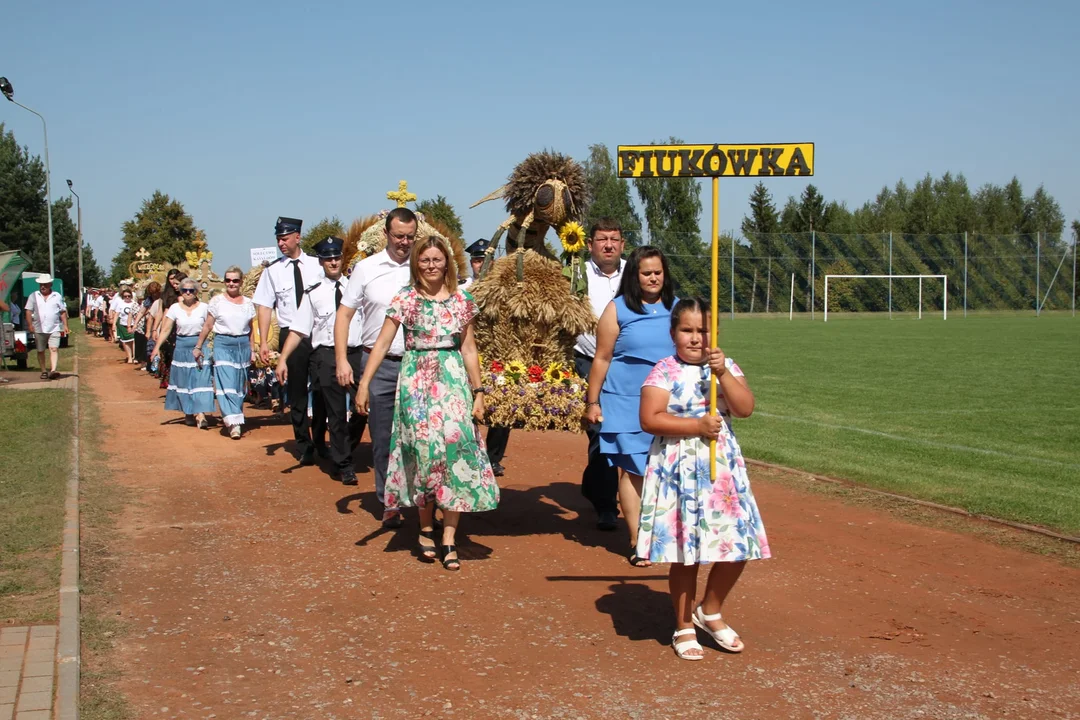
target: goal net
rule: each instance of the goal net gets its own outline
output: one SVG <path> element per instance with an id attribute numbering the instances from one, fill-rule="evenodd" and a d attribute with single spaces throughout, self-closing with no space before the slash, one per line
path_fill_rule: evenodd
<path id="1" fill-rule="evenodd" d="M 831 279 L 848 279 L 852 280 L 863 279 L 884 279 L 888 280 L 903 279 L 918 279 L 918 318 L 922 317 L 923 279 L 943 281 L 942 304 L 943 319 L 947 319 L 947 286 L 948 280 L 946 275 L 924 275 L 920 274 L 904 275 L 869 274 L 826 274 L 824 284 L 824 321 L 828 321 L 829 307 L 829 287 Z"/>

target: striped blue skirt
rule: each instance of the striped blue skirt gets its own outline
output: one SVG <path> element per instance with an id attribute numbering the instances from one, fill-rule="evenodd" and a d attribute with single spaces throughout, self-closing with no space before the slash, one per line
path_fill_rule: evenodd
<path id="1" fill-rule="evenodd" d="M 213 377 L 216 388 L 217 400 L 224 423 L 229 426 L 244 424 L 243 403 L 247 393 L 247 376 L 251 360 L 251 348 L 248 335 L 236 336 L 218 334 L 214 336 L 213 357 Z"/>
<path id="2" fill-rule="evenodd" d="M 202 367 L 198 366 L 192 353 L 197 341 L 197 336 L 182 336 L 178 334 L 170 368 L 169 381 L 165 402 L 165 409 L 179 411 L 187 415 L 202 413 L 212 413 L 214 409 L 214 392 L 212 381 L 210 363 L 204 359 Z"/>

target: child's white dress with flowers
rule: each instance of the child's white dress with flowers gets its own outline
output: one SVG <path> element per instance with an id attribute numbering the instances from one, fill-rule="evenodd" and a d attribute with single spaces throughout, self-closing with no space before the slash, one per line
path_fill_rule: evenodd
<path id="1" fill-rule="evenodd" d="M 730 427 L 727 404 L 718 385 L 718 412 L 724 416 L 724 424 L 717 442 L 717 464 L 714 483 L 709 480 L 709 444 L 700 437 L 655 437 L 652 442 L 643 483 L 642 504 L 636 554 L 655 563 L 690 564 L 743 561 L 770 557 L 769 545 L 751 488 L 740 447 Z M 678 417 L 700 417 L 708 413 L 710 368 L 686 363 L 673 356 L 660 361 L 649 374 L 643 387 L 657 387 L 671 392 L 666 411 Z M 727 371 L 734 376 L 744 375 L 730 357 L 726 362 Z"/>

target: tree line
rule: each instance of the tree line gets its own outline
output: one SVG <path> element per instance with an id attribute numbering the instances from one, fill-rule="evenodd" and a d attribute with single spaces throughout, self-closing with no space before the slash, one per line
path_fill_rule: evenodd
<path id="1" fill-rule="evenodd" d="M 972 192 L 964 176 L 947 173 L 936 179 L 927 175 L 910 187 L 902 179 L 851 211 L 844 202 L 826 199 L 813 183 L 778 207 L 763 182 L 753 187 L 738 238 L 725 233 L 721 241 L 721 297 L 730 297 L 734 278 L 736 311 L 776 309 L 790 298 L 790 277 L 795 275 L 795 309 L 808 310 L 812 294 L 819 309 L 824 274 L 949 274 L 951 304 L 961 300 L 965 232 L 968 242 L 968 305 L 987 308 L 1030 307 L 1036 292 L 1036 272 L 1041 273 L 1039 292 L 1044 292 L 1050 275 L 1061 275 L 1047 303 L 1068 303 L 1073 271 L 1056 265 L 1070 246 L 1060 205 L 1042 185 L 1028 195 L 1016 177 L 1004 186 L 986 184 Z M 708 294 L 710 273 L 708 241 L 701 234 L 702 185 L 693 178 L 618 178 L 611 152 L 604 144 L 593 144 L 583 164 L 591 199 L 583 214 L 586 227 L 605 215 L 620 221 L 629 248 L 649 242 L 662 248 L 670 258 L 672 274 L 681 295 Z M 84 273 L 87 286 L 122 280 L 141 247 L 155 260 L 179 265 L 188 251 L 207 248 L 206 236 L 179 200 L 157 190 L 122 227 L 122 243 L 107 277 L 100 269 L 90 247 L 84 247 Z M 19 249 L 31 257 L 34 269 L 48 268 L 44 165 L 0 126 L 0 249 Z M 77 287 L 77 232 L 68 212 L 72 202 L 67 198 L 53 202 L 56 269 L 67 287 Z M 830 309 L 885 310 L 888 302 L 888 283 L 830 282 Z M 463 235 L 463 223 L 452 205 L 442 195 L 416 203 L 416 209 Z M 307 251 L 328 235 L 344 235 L 346 226 L 336 215 L 310 224 L 302 240 Z M 893 308 L 905 309 L 916 302 L 916 284 L 893 281 Z M 929 303 L 940 303 L 940 292 L 927 285 Z M 1072 221 L 1072 236 L 1080 236 L 1080 221 Z M 666 143 L 681 144 L 673 136 Z"/>
<path id="2" fill-rule="evenodd" d="M 45 167 L 40 157 L 31 155 L 27 148 L 18 144 L 13 133 L 0 122 L 0 251 L 18 250 L 31 259 L 30 271 L 49 273 L 48 208 Z M 72 216 L 72 198 L 61 198 L 52 202 L 54 274 L 62 280 L 67 298 L 75 298 L 78 287 L 78 231 Z M 84 280 L 87 286 L 99 285 L 105 280 L 91 247 L 87 243 L 83 249 Z"/>
<path id="3" fill-rule="evenodd" d="M 968 252 L 967 306 L 990 309 L 1034 307 L 1036 294 L 1040 303 L 1052 277 L 1059 276 L 1046 300 L 1048 307 L 1068 307 L 1072 290 L 1072 266 L 1063 267 L 1072 240 L 1080 236 L 1080 221 L 1072 222 L 1072 238 L 1065 236 L 1065 218 L 1057 201 L 1041 186 L 1028 196 L 1015 176 L 1006 186 L 987 184 L 972 192 L 964 176 L 947 173 L 936 179 L 928 174 L 910 188 L 902 179 L 853 211 L 843 202 L 827 200 L 814 184 L 807 185 L 799 197 L 789 196 L 781 209 L 760 181 L 750 194 L 748 211 L 741 224 L 741 238 L 725 232 L 721 238 L 720 305 L 729 305 L 733 280 L 736 312 L 788 309 L 790 278 L 795 275 L 794 309 L 801 311 L 822 307 L 824 274 L 948 274 L 950 303 L 955 308 L 964 300 L 965 232 Z M 701 184 L 690 178 L 655 178 L 619 179 L 608 148 L 600 144 L 592 146 L 585 165 L 594 200 L 587 212 L 587 222 L 608 214 L 622 222 L 630 245 L 647 241 L 665 250 L 680 293 L 708 295 L 710 270 L 708 239 L 703 238 L 699 223 L 702 210 Z M 890 303 L 889 281 L 830 281 L 830 310 L 885 311 Z M 918 303 L 918 281 L 894 280 L 891 297 L 893 309 L 913 309 Z M 923 283 L 926 303 L 941 306 L 941 285 Z M 682 144 L 673 136 L 666 144 Z"/>

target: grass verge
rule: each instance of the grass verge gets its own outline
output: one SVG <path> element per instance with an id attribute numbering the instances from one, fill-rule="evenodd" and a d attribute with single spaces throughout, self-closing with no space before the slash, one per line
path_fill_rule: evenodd
<path id="1" fill-rule="evenodd" d="M 1072 392 L 1080 382 L 1080 368 L 1075 361 L 1079 324 L 1067 315 L 1047 315 L 1042 318 L 1001 315 L 937 318 L 830 315 L 828 324 L 770 319 L 737 320 L 722 325 L 720 342 L 726 353 L 741 364 L 758 399 L 753 417 L 733 423 L 746 456 L 1004 519 L 1048 527 L 1072 535 L 1080 535 L 1080 445 L 1080 418 Z"/>
<path id="2" fill-rule="evenodd" d="M 759 479 L 801 491 L 834 499 L 850 506 L 882 511 L 905 522 L 947 531 L 961 532 L 1002 547 L 1024 551 L 1050 558 L 1072 568 L 1080 569 L 1080 546 L 1070 542 L 988 522 L 977 518 L 966 517 L 892 497 L 877 494 L 860 487 L 822 482 L 800 471 L 788 472 L 776 469 L 750 466 L 750 472 L 754 482 Z"/>
<path id="3" fill-rule="evenodd" d="M 85 383 L 80 388 L 80 411 L 81 446 L 80 469 L 81 531 L 80 543 L 82 596 L 80 613 L 82 650 L 80 703 L 80 717 L 86 720 L 125 720 L 133 715 L 124 697 L 114 686 L 121 673 L 113 662 L 110 651 L 117 637 L 125 632 L 125 625 L 111 606 L 114 593 L 109 581 L 117 564 L 111 549 L 116 545 L 116 521 L 128 501 L 129 492 L 113 480 L 103 446 L 104 429 L 101 425 L 98 400 Z M 85 368 L 89 361 L 88 351 L 82 349 L 80 357 Z"/>
<path id="4" fill-rule="evenodd" d="M 71 438 L 73 430 L 73 394 L 67 390 L 5 390 L 0 395 L 0 497 L 0 605 L 0 621 L 17 624 L 53 623 L 57 621 L 60 565 L 66 483 L 71 471 Z"/>

